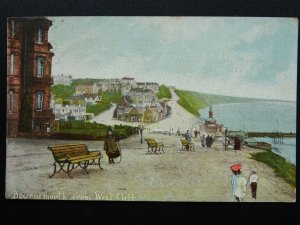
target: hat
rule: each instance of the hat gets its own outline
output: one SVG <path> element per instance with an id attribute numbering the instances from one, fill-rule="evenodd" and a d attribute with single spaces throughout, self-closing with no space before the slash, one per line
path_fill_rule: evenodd
<path id="1" fill-rule="evenodd" d="M 241 164 L 239 163 L 233 165 L 229 168 L 233 171 L 239 171 L 241 168 Z"/>
<path id="2" fill-rule="evenodd" d="M 253 173 L 257 173 L 256 169 L 252 169 L 251 172 Z"/>

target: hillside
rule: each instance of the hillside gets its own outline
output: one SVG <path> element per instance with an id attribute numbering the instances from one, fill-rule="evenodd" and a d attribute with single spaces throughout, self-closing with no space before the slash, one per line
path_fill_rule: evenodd
<path id="1" fill-rule="evenodd" d="M 212 94 L 200 93 L 192 91 L 189 91 L 176 89 L 175 92 L 178 96 L 180 99 L 176 102 L 188 111 L 193 114 L 197 116 L 200 116 L 199 110 L 203 108 L 207 107 L 210 105 L 220 104 L 227 103 L 231 103 L 244 102 L 253 101 L 256 99 L 246 98 L 236 97 L 217 95 Z"/>

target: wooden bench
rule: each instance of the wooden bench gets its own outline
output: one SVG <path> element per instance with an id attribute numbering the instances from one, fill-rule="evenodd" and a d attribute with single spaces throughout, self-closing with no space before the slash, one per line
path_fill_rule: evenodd
<path id="1" fill-rule="evenodd" d="M 148 145 L 148 152 L 145 154 L 157 153 L 157 149 L 160 153 L 164 152 L 163 147 L 164 149 L 164 144 L 160 142 L 161 143 L 156 142 L 156 140 L 152 138 L 145 138 L 146 141 Z"/>
<path id="2" fill-rule="evenodd" d="M 184 139 L 180 139 L 182 144 L 182 150 L 186 149 L 192 151 L 192 150 L 195 151 L 195 147 L 194 143 L 190 143 L 188 140 Z"/>
<path id="3" fill-rule="evenodd" d="M 55 162 L 53 163 L 54 169 L 54 170 L 53 174 L 49 176 L 50 178 L 54 176 L 56 172 L 57 173 L 61 171 L 66 172 L 71 179 L 72 177 L 70 174 L 71 171 L 76 168 L 79 167 L 83 169 L 88 173 L 87 168 L 90 165 L 97 165 L 102 169 L 103 169 L 100 164 L 100 160 L 102 157 L 102 155 L 99 150 L 95 151 L 88 151 L 87 145 L 83 144 L 66 144 L 64 145 L 52 145 L 48 146 L 48 149 L 52 152 Z M 59 168 L 56 168 L 58 164 Z M 66 164 L 66 170 L 64 167 Z"/>

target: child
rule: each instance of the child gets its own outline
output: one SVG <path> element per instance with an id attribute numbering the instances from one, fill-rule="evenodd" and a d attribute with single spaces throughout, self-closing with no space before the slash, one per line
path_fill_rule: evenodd
<path id="1" fill-rule="evenodd" d="M 249 184 L 251 188 L 252 196 L 252 198 L 256 199 L 257 188 L 257 184 L 258 178 L 257 171 L 254 169 L 252 169 L 249 179 Z"/>

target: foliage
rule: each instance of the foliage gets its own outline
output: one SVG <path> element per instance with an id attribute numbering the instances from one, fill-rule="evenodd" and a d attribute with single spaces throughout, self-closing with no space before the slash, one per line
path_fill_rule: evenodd
<path id="1" fill-rule="evenodd" d="M 107 129 L 111 127 L 103 124 L 99 124 L 95 122 L 91 123 L 90 122 L 78 121 L 60 121 L 59 125 L 60 129 L 59 133 L 68 134 L 89 135 L 93 136 L 97 138 L 103 137 L 106 136 Z M 130 126 L 119 125 L 115 125 L 113 129 L 113 131 L 114 135 L 118 138 L 125 138 L 133 134 L 134 132 L 134 128 Z"/>
<path id="2" fill-rule="evenodd" d="M 249 101 L 253 101 L 253 99 L 248 98 L 244 98 L 225 96 L 209 94 L 200 93 L 191 91 L 180 90 L 176 89 L 175 92 L 178 96 L 180 99 L 176 102 L 183 107 L 188 111 L 197 116 L 199 116 L 200 115 L 199 110 L 213 104 L 229 103 L 242 102 Z"/>
<path id="3" fill-rule="evenodd" d="M 72 86 L 61 85 L 63 84 L 60 84 L 56 85 L 52 85 L 51 88 L 51 92 L 55 95 L 55 99 L 66 99 L 72 96 L 75 91 L 75 87 L 71 85 Z"/>
<path id="4" fill-rule="evenodd" d="M 263 151 L 265 152 L 251 153 L 251 158 L 264 163 L 268 165 L 273 168 L 276 174 L 281 177 L 288 183 L 295 187 L 296 183 L 296 166 L 286 161 L 286 159 L 276 154 L 271 151 Z"/>
<path id="5" fill-rule="evenodd" d="M 171 93 L 168 87 L 164 85 L 160 85 L 159 87 L 159 91 L 156 95 L 159 99 L 166 98 L 171 99 L 169 98 L 173 98 L 172 97 Z"/>
<path id="6" fill-rule="evenodd" d="M 122 94 L 119 90 L 119 92 L 112 92 L 106 91 L 102 93 L 102 102 L 110 102 L 117 103 L 121 101 L 122 99 Z"/>
<path id="7" fill-rule="evenodd" d="M 20 116 L 19 125 L 19 130 L 22 132 L 28 132 L 32 130 L 32 114 L 33 110 L 32 101 L 31 95 L 27 92 L 22 95 L 21 100 Z"/>
<path id="8" fill-rule="evenodd" d="M 98 104 L 88 106 L 86 110 L 87 113 L 94 113 L 94 117 L 95 116 L 99 114 L 104 111 L 108 110 L 112 106 L 111 103 L 107 102 L 99 102 L 101 103 L 96 103 Z"/>

